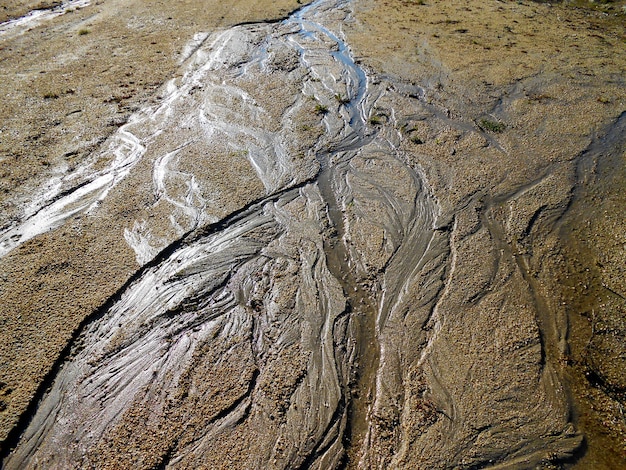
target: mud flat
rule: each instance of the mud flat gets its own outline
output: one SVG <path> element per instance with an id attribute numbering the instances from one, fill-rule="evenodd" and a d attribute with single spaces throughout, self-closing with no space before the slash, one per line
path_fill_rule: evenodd
<path id="1" fill-rule="evenodd" d="M 600 7 L 579 2 L 548 5 L 532 2 L 479 3 L 429 2 L 411 6 L 406 2 L 392 2 L 383 7 L 372 2 L 357 3 L 355 17 L 362 19 L 347 34 L 352 45 L 365 64 L 423 88 L 422 93 L 407 91 L 439 109 L 439 123 L 420 114 L 405 122 L 409 138 L 404 140 L 412 160 L 421 165 L 445 214 L 450 207 L 455 229 L 451 250 L 463 264 L 472 266 L 455 289 L 449 290 L 458 298 L 453 309 L 474 320 L 492 311 L 491 296 L 496 290 L 514 299 L 520 286 L 530 302 L 515 300 L 517 313 L 508 319 L 519 321 L 528 305 L 534 312 L 543 363 L 558 375 L 573 406 L 570 419 L 585 438 L 574 459 L 558 465 L 585 468 L 617 468 L 624 466 L 623 371 L 623 290 L 619 281 L 623 260 L 620 214 L 624 206 L 616 188 L 624 182 L 624 144 L 620 137 L 624 118 L 624 2 L 614 2 Z M 442 346 L 440 360 L 473 379 L 474 386 L 486 379 L 476 380 L 475 366 L 459 369 L 458 355 Z M 495 288 L 494 282 L 505 277 L 497 271 L 512 262 L 521 282 Z M 484 336 L 484 345 L 474 350 L 487 351 L 494 342 L 495 329 L 487 327 L 469 333 L 473 342 Z M 463 321 L 465 330 L 459 337 L 448 322 L 447 342 L 457 349 L 472 326 Z M 469 314 L 477 300 L 481 314 Z M 493 261 L 479 268 L 477 259 Z M 468 286 L 481 285 L 473 295 Z M 506 301 L 495 309 L 505 312 Z M 493 370 L 503 372 L 502 363 Z M 492 325 L 506 324 L 497 319 Z"/>
<path id="2" fill-rule="evenodd" d="M 0 151 L 0 208 L 3 236 L 23 223 L 41 229 L 43 225 L 32 218 L 36 213 L 48 225 L 61 215 L 68 223 L 33 240 L 37 248 L 20 247 L 2 259 L 2 377 L 3 389 L 0 439 L 4 441 L 32 399 L 34 393 L 82 321 L 106 302 L 137 271 L 136 255 L 127 243 L 118 243 L 126 228 L 134 227 L 133 212 L 143 206 L 135 195 L 111 215 L 104 218 L 81 217 L 80 211 L 69 217 L 76 206 L 63 196 L 79 194 L 80 189 L 96 189 L 97 176 L 103 176 L 101 190 L 108 188 L 106 170 L 124 162 L 131 163 L 142 147 L 127 134 L 116 132 L 133 114 L 160 101 L 162 84 L 176 76 L 180 65 L 209 33 L 242 21 L 258 21 L 280 17 L 299 6 L 295 1 L 264 4 L 230 3 L 226 9 L 222 3 L 180 4 L 178 9 L 168 2 L 155 3 L 147 7 L 144 2 L 101 2 L 51 18 L 33 29 L 13 30 L 11 38 L 2 40 L 2 99 Z M 99 199 L 98 192 L 90 191 L 91 202 L 78 198 L 86 210 Z M 96 221 L 95 231 L 84 228 Z M 44 206 L 48 208 L 46 217 L 40 211 Z M 130 223 L 126 227 L 120 222 L 127 218 Z"/>
<path id="3" fill-rule="evenodd" d="M 275 5 L 277 21 L 262 21 L 263 3 L 236 5 L 216 21 L 220 6 L 142 9 L 141 5 L 110 0 L 52 17 L 4 40 L 2 52 L 9 64 L 19 47 L 44 44 L 33 36 L 75 31 L 73 41 L 104 37 L 122 50 L 147 40 L 152 47 L 177 31 L 166 58 L 161 47 L 125 52 L 138 59 L 131 72 L 155 84 L 141 88 L 125 74 L 132 91 L 97 105 L 127 63 L 102 53 L 102 81 L 46 93 L 37 100 L 26 93 L 26 83 L 55 87 L 67 72 L 55 48 L 41 46 L 40 56 L 55 56 L 57 79 L 41 80 L 34 62 L 15 91 L 2 129 L 5 173 L 0 259 L 3 332 L 0 384 L 4 468 L 618 468 L 624 464 L 624 285 L 623 194 L 626 109 L 624 23 L 621 1 L 602 6 L 524 2 L 387 2 L 318 0 L 306 6 Z M 123 5 L 129 12 L 124 36 L 114 37 L 111 11 Z M 32 137 L 35 111 L 44 116 L 65 116 Z M 15 112 L 19 100 L 31 100 L 34 111 Z M 34 152 L 47 152 L 46 164 L 32 165 Z"/>

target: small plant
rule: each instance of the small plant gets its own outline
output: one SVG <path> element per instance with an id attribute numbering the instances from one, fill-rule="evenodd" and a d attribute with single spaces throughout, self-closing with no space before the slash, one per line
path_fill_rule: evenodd
<path id="1" fill-rule="evenodd" d="M 349 103 L 350 101 L 350 99 L 339 94 L 335 94 L 334 97 L 337 101 L 339 104 L 344 105 Z"/>
<path id="2" fill-rule="evenodd" d="M 500 133 L 504 131 L 506 127 L 505 124 L 487 119 L 480 119 L 479 125 L 483 130 L 495 133 Z"/>
<path id="3" fill-rule="evenodd" d="M 403 133 L 409 137 L 410 141 L 417 145 L 420 145 L 426 143 L 415 133 L 419 130 L 418 129 L 415 125 L 409 125 L 409 123 L 406 123 L 401 126 L 401 129 L 402 133 Z"/>
<path id="4" fill-rule="evenodd" d="M 384 123 L 384 119 L 383 116 L 377 114 L 372 116 L 369 119 L 369 123 L 373 125 L 381 125 Z"/>
<path id="5" fill-rule="evenodd" d="M 52 92 L 48 92 L 43 95 L 44 99 L 58 99 L 59 97 L 60 96 L 56 93 Z"/>
<path id="6" fill-rule="evenodd" d="M 320 103 L 319 103 L 315 106 L 315 110 L 316 114 L 320 115 L 324 115 L 328 113 L 328 111 L 329 111 L 327 106 Z"/>
<path id="7" fill-rule="evenodd" d="M 372 109 L 372 113 L 368 121 L 371 125 L 381 125 L 389 121 L 389 115 L 387 110 L 383 108 L 377 108 Z"/>
<path id="8" fill-rule="evenodd" d="M 81 36 L 86 35 L 90 33 L 90 30 L 86 29 L 81 29 L 78 31 L 78 35 Z"/>

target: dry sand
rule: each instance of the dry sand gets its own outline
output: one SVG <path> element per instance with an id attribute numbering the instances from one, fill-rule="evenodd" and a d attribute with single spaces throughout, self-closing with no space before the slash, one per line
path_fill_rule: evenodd
<path id="1" fill-rule="evenodd" d="M 384 384 L 371 399 L 370 451 L 347 441 L 350 467 L 360 458 L 362 467 L 441 468 L 486 462 L 484 455 L 510 455 L 510 468 L 619 468 L 626 464 L 626 423 L 623 410 L 626 395 L 626 310 L 625 169 L 624 114 L 626 110 L 626 2 L 439 1 L 357 0 L 343 30 L 358 62 L 386 85 L 368 123 L 395 139 L 408 167 L 421 171 L 440 210 L 434 239 L 442 247 L 409 289 L 406 309 L 392 314 L 384 327 L 379 325 L 380 367 L 371 374 Z M 107 145 L 107 139 L 139 109 L 163 100 L 165 81 L 180 77 L 185 48 L 196 34 L 224 29 L 234 24 L 279 19 L 300 6 L 297 2 L 151 2 L 102 0 L 55 17 L 27 31 L 8 30 L 0 39 L 0 228 L 17 219 L 50 179 L 71 173 Z M 139 270 L 136 254 L 123 240 L 123 228 L 142 218 L 167 219 L 165 208 L 150 209 L 150 181 L 134 176 L 123 182 L 95 217 L 78 214 L 57 229 L 26 242 L 0 260 L 0 441 L 13 445 L 57 361 L 70 352 L 70 343 L 83 321 L 119 299 L 113 297 Z M 227 144 L 215 150 L 214 168 L 205 169 L 221 192 L 213 211 L 218 220 L 262 196 L 265 189 L 246 160 L 215 177 L 229 153 Z M 365 206 L 360 216 L 344 201 L 353 252 L 370 261 L 356 277 L 373 285 L 387 266 L 384 231 L 378 231 L 379 208 Z M 289 86 L 249 83 L 249 90 L 259 92 L 262 104 L 279 118 L 288 108 Z M 299 383 L 303 357 L 294 349 L 271 371 L 292 388 Z M 321 127 L 311 105 L 311 112 L 300 115 L 298 154 L 319 137 Z M 232 395 L 246 396 L 247 381 L 257 381 L 249 350 L 235 351 L 242 364 L 241 383 L 232 382 Z M 41 2 L 9 2 L 0 11 L 0 21 L 22 16 Z M 137 405 L 126 417 L 128 429 L 141 428 L 147 419 Z M 235 444 L 242 435 L 259 434 L 258 428 L 235 432 L 223 455 L 246 451 Z M 191 398 L 163 413 L 176 422 L 187 412 Z M 96 461 L 115 467 L 115 457 L 99 448 Z M 515 436 L 507 427 L 536 431 L 541 437 Z M 166 432 L 158 439 L 160 452 L 166 452 L 172 437 Z M 210 372 L 223 384 L 232 378 L 226 369 Z M 354 175 L 370 174 L 365 163 L 354 160 Z M 201 351 L 206 363 L 216 361 L 221 351 Z M 117 429 L 110 441 L 124 446 L 124 429 Z M 436 287 L 423 280 L 434 271 L 441 274 Z M 259 389 L 267 390 L 272 380 L 269 366 Z M 298 176 L 302 182 L 313 170 L 309 161 Z M 437 440 L 448 432 L 463 444 Z M 136 174 L 149 172 L 149 162 L 139 162 Z M 153 451 L 149 446 L 136 451 L 145 457 Z M 307 212 L 294 204 L 292 214 Z M 220 404 L 206 413 L 220 414 Z M 529 457 L 524 452 L 545 447 Z M 174 237 L 164 227 L 162 237 Z M 288 66 L 288 57 L 276 67 Z M 350 437 L 364 436 L 358 429 Z"/>

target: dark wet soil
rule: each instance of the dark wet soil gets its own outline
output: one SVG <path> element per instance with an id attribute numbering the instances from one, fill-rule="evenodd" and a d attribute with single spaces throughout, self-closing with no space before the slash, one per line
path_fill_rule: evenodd
<path id="1" fill-rule="evenodd" d="M 626 202 L 623 190 L 626 184 L 625 155 L 626 116 L 622 114 L 608 129 L 605 135 L 601 134 L 581 160 L 578 171 L 579 184 L 575 200 L 565 219 L 560 233 L 565 241 L 564 255 L 567 260 L 568 270 L 562 282 L 570 328 L 568 340 L 569 350 L 565 369 L 574 399 L 575 420 L 585 435 L 586 443 L 585 452 L 575 468 L 621 468 L 626 458 L 626 419 L 623 412 L 626 401 L 626 362 L 626 298 L 624 294 L 624 220 L 618 213 Z"/>

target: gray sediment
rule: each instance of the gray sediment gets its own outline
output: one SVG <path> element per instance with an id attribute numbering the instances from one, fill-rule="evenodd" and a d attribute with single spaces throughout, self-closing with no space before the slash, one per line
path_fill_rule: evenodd
<path id="1" fill-rule="evenodd" d="M 544 293 L 532 273 L 533 257 L 522 250 L 530 238 L 554 232 L 571 202 L 575 162 L 561 162 L 510 183 L 503 169 L 486 188 L 449 195 L 440 185 L 445 169 L 430 167 L 416 135 L 419 125 L 452 135 L 469 154 L 482 148 L 505 159 L 508 147 L 478 125 L 453 116 L 430 101 L 420 86 L 363 67 L 355 60 L 342 29 L 352 20 L 349 1 L 318 0 L 279 22 L 243 24 L 205 36 L 182 66 L 180 76 L 161 89 L 162 101 L 133 115 L 101 149 L 99 155 L 33 205 L 33 210 L 2 233 L 0 255 L 8 256 L 29 240 L 67 224 L 76 214 L 103 218 L 126 193 L 143 202 L 119 238 L 134 250 L 139 271 L 77 334 L 25 421 L 3 468 L 201 468 L 527 468 L 568 460 L 580 445 L 581 437 L 572 424 L 569 399 L 555 365 L 565 350 L 562 317 L 552 317 Z"/>

